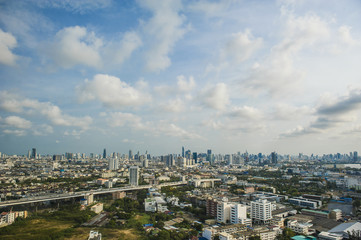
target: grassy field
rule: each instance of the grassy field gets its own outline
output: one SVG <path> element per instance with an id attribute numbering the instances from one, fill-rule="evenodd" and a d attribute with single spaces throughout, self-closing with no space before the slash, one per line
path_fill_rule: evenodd
<path id="1" fill-rule="evenodd" d="M 100 231 L 102 235 L 102 239 L 117 240 L 122 239 L 131 240 L 135 240 L 139 239 L 139 237 L 134 229 L 120 230 L 116 229 L 100 228 L 84 228 L 80 227 L 75 230 L 71 238 L 64 238 L 67 240 L 84 240 L 88 239 L 88 237 L 90 230 Z"/>
<path id="2" fill-rule="evenodd" d="M 33 239 L 48 239 L 43 237 L 50 234 L 47 233 L 50 233 L 55 234 L 72 227 L 72 223 L 53 220 L 38 219 L 34 219 L 29 221 L 23 226 L 15 227 L 14 231 L 7 234 L 1 234 L 0 239 L 7 240 L 24 239 L 22 240 Z"/>

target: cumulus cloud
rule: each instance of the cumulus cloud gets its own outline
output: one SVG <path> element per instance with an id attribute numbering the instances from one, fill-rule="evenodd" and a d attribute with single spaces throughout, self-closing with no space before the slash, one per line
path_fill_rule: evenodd
<path id="1" fill-rule="evenodd" d="M 22 130 L 12 130 L 7 129 L 3 130 L 3 133 L 11 135 L 20 136 L 24 136 L 26 135 L 26 131 Z"/>
<path id="2" fill-rule="evenodd" d="M 187 82 L 186 76 L 180 75 L 178 76 L 177 77 L 177 90 L 181 92 L 188 92 L 192 90 L 195 86 L 196 85 L 194 80 L 193 76 L 190 76 Z"/>
<path id="3" fill-rule="evenodd" d="M 288 104 L 282 103 L 280 104 L 276 104 L 274 108 L 275 108 L 273 114 L 275 120 L 294 120 L 299 118 L 303 116 L 307 116 L 314 113 L 315 111 L 315 109 L 313 109 L 307 106 L 303 106 L 299 107 L 290 105 Z"/>
<path id="4" fill-rule="evenodd" d="M 52 124 L 62 126 L 69 126 L 78 127 L 83 129 L 87 129 L 92 122 L 92 118 L 88 116 L 82 117 L 74 117 L 63 113 L 61 109 L 57 106 L 49 102 L 40 102 L 36 100 L 25 98 L 15 94 L 10 93 L 6 91 L 2 91 L 0 94 L 0 109 L 10 112 L 22 113 L 27 109 L 29 114 L 40 115 L 45 116 Z"/>
<path id="5" fill-rule="evenodd" d="M 142 45 L 142 42 L 140 38 L 137 33 L 133 32 L 126 32 L 124 36 L 122 40 L 121 39 L 121 44 L 118 50 L 117 50 L 114 58 L 115 60 L 118 64 L 122 64 L 124 61 L 126 59 L 130 57 L 133 51 Z"/>
<path id="6" fill-rule="evenodd" d="M 181 112 L 185 110 L 184 101 L 178 98 L 177 99 L 169 100 L 168 102 L 160 104 L 161 111 L 162 110 L 167 112 L 171 112 L 176 113 Z"/>
<path id="7" fill-rule="evenodd" d="M 144 128 L 144 126 L 142 122 L 142 119 L 138 116 L 130 113 L 116 112 L 112 112 L 114 113 L 110 113 L 110 116 L 107 120 L 108 125 L 112 127 L 121 127 L 128 126 L 138 130 L 140 130 Z"/>
<path id="8" fill-rule="evenodd" d="M 8 116 L 2 121 L 8 126 L 23 129 L 27 129 L 31 128 L 32 124 L 31 122 L 23 118 L 16 116 Z"/>
<path id="9" fill-rule="evenodd" d="M 245 106 L 241 107 L 233 107 L 229 114 L 230 117 L 245 119 L 252 120 L 260 120 L 263 116 L 263 115 L 260 110 L 253 107 L 248 106 Z"/>
<path id="10" fill-rule="evenodd" d="M 140 130 L 144 132 L 148 132 L 158 136 L 162 134 L 166 136 L 178 137 L 182 139 L 199 139 L 202 137 L 195 133 L 186 130 L 174 124 L 163 120 L 163 121 L 156 122 L 150 121 L 144 122 L 141 117 L 131 113 L 115 112 L 110 113 L 110 117 L 106 119 L 109 126 L 114 127 L 128 127 L 138 131 Z"/>
<path id="11" fill-rule="evenodd" d="M 86 28 L 78 26 L 68 27 L 61 30 L 57 33 L 55 37 L 55 41 L 51 44 L 47 50 L 48 53 L 56 64 L 64 68 L 70 68 L 80 64 L 93 67 L 101 67 L 101 58 L 99 54 L 99 49 L 103 44 L 102 40 L 96 37 L 94 32 L 88 32 Z"/>
<path id="12" fill-rule="evenodd" d="M 53 133 L 53 127 L 49 125 L 45 124 L 41 124 L 41 125 L 36 127 L 32 129 L 33 134 L 37 136 L 45 136 L 49 134 Z"/>
<path id="13" fill-rule="evenodd" d="M 224 48 L 221 53 L 221 58 L 224 59 L 229 59 L 233 62 L 238 63 L 240 63 L 250 58 L 255 51 L 259 49 L 262 45 L 263 40 L 261 39 L 263 38 L 254 38 L 249 29 L 246 29 L 244 32 L 240 32 L 232 35 L 231 39 L 229 40 Z"/>
<path id="14" fill-rule="evenodd" d="M 184 26 L 185 16 L 180 14 L 179 12 L 182 8 L 182 4 L 180 0 L 171 1 L 171 0 L 162 1 L 152 0 L 145 0 L 143 1 L 138 1 L 141 6 L 151 11 L 153 15 L 151 19 L 144 25 L 144 31 L 151 43 L 148 50 L 145 55 L 146 65 L 146 69 L 150 71 L 155 71 L 155 72 L 163 70 L 167 68 L 171 65 L 171 60 L 168 55 L 172 50 L 176 42 L 182 38 L 187 31 L 187 27 Z"/>
<path id="15" fill-rule="evenodd" d="M 322 20 L 319 16 L 312 14 L 306 14 L 305 16 L 297 17 L 292 14 L 286 14 L 282 17 L 286 17 L 286 23 L 284 27 L 283 40 L 278 44 L 273 47 L 269 55 L 261 62 L 256 64 L 251 71 L 249 76 L 245 81 L 241 83 L 245 88 L 252 92 L 257 93 L 264 91 L 274 97 L 278 97 L 287 95 L 291 92 L 296 92 L 298 88 L 297 87 L 305 75 L 305 72 L 297 69 L 294 65 L 293 60 L 301 50 L 307 47 L 313 46 L 318 43 L 321 43 L 329 38 L 330 34 L 330 30 L 327 22 Z"/>
<path id="16" fill-rule="evenodd" d="M 98 74 L 94 76 L 93 80 L 86 79 L 84 83 L 77 87 L 78 97 L 80 102 L 84 102 L 94 100 L 98 100 L 106 106 L 109 107 L 119 108 L 133 106 L 137 106 L 142 104 L 146 101 L 149 100 L 149 96 L 141 92 L 135 88 L 122 81 L 118 78 L 113 76 L 102 74 Z"/>
<path id="17" fill-rule="evenodd" d="M 224 83 L 219 83 L 214 86 L 206 89 L 201 92 L 199 97 L 202 104 L 208 107 L 218 110 L 224 110 L 226 106 L 227 105 L 228 105 L 230 101 L 229 99 L 229 95 L 227 87 L 228 86 Z"/>
<path id="18" fill-rule="evenodd" d="M 17 42 L 15 37 L 10 33 L 7 33 L 0 29 L 0 63 L 3 64 L 11 66 L 15 65 L 17 57 L 11 50 L 17 46 Z"/>
<path id="19" fill-rule="evenodd" d="M 319 133 L 323 133 L 328 130 L 346 123 L 354 122 L 357 119 L 354 113 L 361 108 L 361 89 L 353 89 L 346 95 L 329 102 L 323 101 L 323 103 L 318 106 L 315 111 L 316 119 L 309 124 L 308 126 L 304 127 L 300 127 L 300 126 L 281 135 L 281 137 L 296 137 L 308 134 Z"/>

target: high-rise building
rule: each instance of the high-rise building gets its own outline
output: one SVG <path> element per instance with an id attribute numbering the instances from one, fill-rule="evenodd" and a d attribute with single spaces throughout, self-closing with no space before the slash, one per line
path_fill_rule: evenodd
<path id="1" fill-rule="evenodd" d="M 272 218 L 272 206 L 271 202 L 270 202 L 265 199 L 259 199 L 255 201 L 252 201 L 251 204 L 251 217 L 253 221 L 258 223 L 262 223 L 264 224 L 269 222 Z"/>
<path id="2" fill-rule="evenodd" d="M 175 161 L 173 155 L 172 154 L 168 154 L 170 155 L 166 156 L 166 165 L 169 167 L 171 167 L 175 165 Z"/>
<path id="3" fill-rule="evenodd" d="M 144 168 L 148 168 L 148 160 L 149 159 L 145 158 L 142 163 L 142 164 Z"/>
<path id="4" fill-rule="evenodd" d="M 32 152 L 31 157 L 32 159 L 36 159 L 37 157 L 37 155 L 36 148 L 32 148 Z"/>
<path id="5" fill-rule="evenodd" d="M 104 147 L 103 154 L 103 158 L 105 159 L 107 157 L 106 150 Z"/>
<path id="6" fill-rule="evenodd" d="M 185 157 L 185 153 L 184 146 L 182 146 L 182 157 L 184 158 Z"/>
<path id="7" fill-rule="evenodd" d="M 129 160 L 132 160 L 133 158 L 132 150 L 129 150 Z"/>
<path id="8" fill-rule="evenodd" d="M 138 166 L 131 166 L 129 169 L 129 184 L 134 186 L 138 186 L 139 172 Z"/>
<path id="9" fill-rule="evenodd" d="M 193 158 L 195 161 L 195 163 L 198 163 L 198 159 L 197 161 L 198 157 L 197 152 L 193 152 Z"/>
<path id="10" fill-rule="evenodd" d="M 271 155 L 271 163 L 273 164 L 277 164 L 277 153 L 276 152 L 272 152 Z"/>
<path id="11" fill-rule="evenodd" d="M 223 202 L 218 203 L 217 206 L 217 221 L 220 222 L 225 223 L 229 223 L 230 221 L 230 203 L 222 201 Z"/>
<path id="12" fill-rule="evenodd" d="M 118 170 L 119 168 L 119 160 L 116 158 L 109 158 L 108 161 L 108 169 L 111 170 Z"/>
<path id="13" fill-rule="evenodd" d="M 356 151 L 354 151 L 353 158 L 354 162 L 357 162 L 358 158 L 358 152 Z"/>
<path id="14" fill-rule="evenodd" d="M 235 203 L 231 205 L 230 216 L 230 221 L 232 224 L 236 224 L 241 223 L 243 224 L 245 218 L 246 220 L 247 216 L 247 207 L 244 205 Z"/>

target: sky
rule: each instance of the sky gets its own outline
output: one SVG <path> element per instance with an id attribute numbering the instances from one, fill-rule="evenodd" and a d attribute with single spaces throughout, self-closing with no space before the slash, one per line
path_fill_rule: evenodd
<path id="1" fill-rule="evenodd" d="M 357 0 L 287 0 L 271 1 L 221 0 L 217 1 L 203 0 L 188 1 L 174 0 L 126 0 L 122 1 L 108 0 L 0 0 L 0 152 L 8 154 L 26 154 L 32 147 L 42 154 L 57 154 L 66 152 L 101 153 L 105 147 L 108 152 L 127 153 L 130 149 L 155 155 L 181 152 L 181 147 L 198 152 L 230 153 L 243 152 L 268 154 L 273 151 L 283 154 L 308 154 L 347 153 L 361 150 L 361 2 Z"/>

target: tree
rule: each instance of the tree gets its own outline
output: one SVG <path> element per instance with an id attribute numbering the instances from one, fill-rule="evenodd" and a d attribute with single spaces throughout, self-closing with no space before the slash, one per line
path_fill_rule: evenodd
<path id="1" fill-rule="evenodd" d="M 260 236 L 252 236 L 248 239 L 251 240 L 261 240 Z"/>

